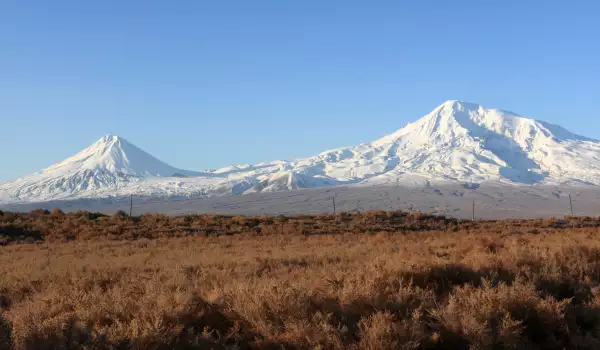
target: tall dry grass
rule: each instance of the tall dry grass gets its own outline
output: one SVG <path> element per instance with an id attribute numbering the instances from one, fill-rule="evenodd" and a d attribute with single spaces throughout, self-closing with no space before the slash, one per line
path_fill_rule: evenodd
<path id="1" fill-rule="evenodd" d="M 600 230 L 595 219 L 546 220 L 467 223 L 448 221 L 438 227 L 413 222 L 389 231 L 355 233 L 356 225 L 391 227 L 395 213 L 370 213 L 346 221 L 335 218 L 263 218 L 277 229 L 280 221 L 304 223 L 302 230 L 245 231 L 236 235 L 206 235 L 179 237 L 156 235 L 153 239 L 125 236 L 120 241 L 93 234 L 89 240 L 73 231 L 73 239 L 46 239 L 33 244 L 10 244 L 0 248 L 0 348 L 33 349 L 109 348 L 124 349 L 216 348 L 392 349 L 595 349 L 600 347 Z M 345 232 L 348 221 L 354 226 Z M 185 222 L 186 218 L 167 218 Z"/>

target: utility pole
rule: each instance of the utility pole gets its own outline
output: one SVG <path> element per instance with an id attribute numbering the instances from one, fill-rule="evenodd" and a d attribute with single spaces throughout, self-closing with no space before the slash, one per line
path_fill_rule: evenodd
<path id="1" fill-rule="evenodd" d="M 133 198 L 133 194 L 130 194 L 130 204 L 129 217 L 133 216 L 132 215 Z"/>
<path id="2" fill-rule="evenodd" d="M 475 221 L 475 201 L 473 201 L 472 204 L 472 221 Z"/>
<path id="3" fill-rule="evenodd" d="M 569 192 L 570 211 L 571 218 L 572 217 L 574 216 L 573 207 L 571 194 Z"/>
<path id="4" fill-rule="evenodd" d="M 336 210 L 335 197 L 332 197 L 333 207 L 333 213 L 336 214 Z"/>

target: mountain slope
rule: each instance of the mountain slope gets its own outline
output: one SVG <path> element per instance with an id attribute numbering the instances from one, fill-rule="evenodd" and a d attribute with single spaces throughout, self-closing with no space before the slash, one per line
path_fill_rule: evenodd
<path id="1" fill-rule="evenodd" d="M 79 195 L 86 196 L 92 196 L 96 194 L 125 187 L 144 178 L 150 177 L 173 176 L 195 176 L 203 174 L 175 168 L 159 160 L 128 142 L 124 139 L 117 136 L 105 136 L 82 151 L 37 173 L 23 177 L 12 182 L 0 185 L 0 201 L 3 193 L 11 199 L 30 201 L 39 200 L 61 199 Z"/>
<path id="2" fill-rule="evenodd" d="M 477 183 L 488 181 L 497 181 L 515 184 L 559 184 L 582 183 L 600 185 L 600 142 L 574 134 L 558 126 L 522 117 L 510 112 L 459 101 L 447 101 L 417 121 L 409 124 L 395 132 L 370 143 L 327 151 L 313 157 L 291 161 L 278 161 L 253 165 L 238 165 L 202 173 L 186 171 L 172 167 L 160 161 L 121 138 L 114 136 L 105 137 L 78 154 L 40 172 L 0 186 L 0 201 L 39 201 L 64 198 L 119 196 L 133 194 L 151 196 L 237 194 L 342 185 L 372 185 L 394 183 L 417 183 L 426 184 L 432 181 L 447 181 Z"/>
<path id="3" fill-rule="evenodd" d="M 46 172 L 67 173 L 84 169 L 89 170 L 101 169 L 107 172 L 124 174 L 137 177 L 152 176 L 170 176 L 176 173 L 201 174 L 186 171 L 175 168 L 159 160 L 120 137 L 109 135 L 102 138 L 92 145 L 73 156 L 44 170 Z"/>
<path id="4" fill-rule="evenodd" d="M 506 111 L 485 108 L 479 105 L 455 101 L 447 101 L 422 118 L 387 136 L 368 144 L 329 151 L 299 163 L 313 167 L 318 164 L 325 169 L 324 174 L 338 178 L 357 179 L 376 177 L 389 178 L 390 172 L 398 175 L 404 173 L 418 174 L 428 177 L 472 182 L 499 180 L 529 184 L 539 183 L 545 180 L 564 181 L 576 180 L 600 184 L 600 143 L 571 133 L 560 127 L 522 117 Z"/>

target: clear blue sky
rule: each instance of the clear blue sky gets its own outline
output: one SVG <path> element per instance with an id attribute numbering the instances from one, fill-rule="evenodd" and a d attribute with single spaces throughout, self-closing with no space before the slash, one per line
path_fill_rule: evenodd
<path id="1" fill-rule="evenodd" d="M 446 99 L 458 99 L 506 109 L 561 125 L 577 133 L 600 139 L 600 1 L 338 1 L 320 0 L 224 1 L 4 1 L 0 2 L 0 180 L 7 180 L 41 169 L 76 152 L 108 133 L 119 135 L 174 166 L 198 170 L 229 165 L 310 156 L 327 149 L 366 142 L 391 132 L 422 116 Z"/>

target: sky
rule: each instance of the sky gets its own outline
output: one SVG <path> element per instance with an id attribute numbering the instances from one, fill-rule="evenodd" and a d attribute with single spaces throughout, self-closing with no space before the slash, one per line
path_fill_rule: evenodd
<path id="1" fill-rule="evenodd" d="M 600 140 L 600 1 L 388 1 L 318 0 L 110 1 L 29 1 L 7 0 L 0 3 L 0 182 L 37 171 L 74 154 L 107 134 L 118 135 L 173 166 L 194 170 L 311 156 L 329 149 L 371 141 L 394 131 L 430 112 L 445 100 L 456 99 L 504 109 L 560 125 L 576 133 Z"/>

